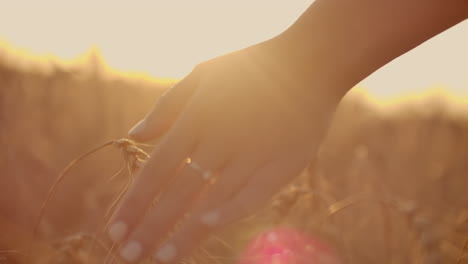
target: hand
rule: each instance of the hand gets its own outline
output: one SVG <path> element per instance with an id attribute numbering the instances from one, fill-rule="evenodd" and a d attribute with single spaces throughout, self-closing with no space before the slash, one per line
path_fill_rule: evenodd
<path id="1" fill-rule="evenodd" d="M 174 263 L 188 254 L 213 232 L 239 219 L 252 214 L 272 196 L 298 175 L 313 157 L 326 130 L 332 114 L 340 98 L 325 93 L 324 83 L 310 82 L 312 74 L 305 76 L 295 75 L 293 65 L 279 57 L 270 41 L 199 64 L 190 74 L 160 98 L 152 112 L 131 131 L 131 137 L 142 142 L 162 135 L 160 142 L 137 176 L 125 199 L 113 218 L 109 234 L 112 240 L 122 242 L 121 257 L 128 262 L 135 262 L 151 254 L 163 263 Z M 171 237 L 167 238 L 168 232 L 183 219 L 183 225 Z M 155 206 L 151 207 L 156 197 L 159 197 Z"/>

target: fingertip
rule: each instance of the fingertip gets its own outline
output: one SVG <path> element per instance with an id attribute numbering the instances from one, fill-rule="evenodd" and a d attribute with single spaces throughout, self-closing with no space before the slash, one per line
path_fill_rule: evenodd
<path id="1" fill-rule="evenodd" d="M 143 142 L 151 140 L 160 137 L 163 133 L 167 131 L 171 125 L 171 122 L 167 122 L 169 121 L 158 117 L 157 113 L 151 113 L 146 117 L 140 121 L 133 127 L 129 130 L 128 135 L 130 138 L 138 142 Z"/>
<path id="2" fill-rule="evenodd" d="M 129 130 L 128 135 L 131 139 L 136 141 L 139 142 L 143 142 L 148 141 L 157 137 L 160 135 L 161 126 L 162 126 L 160 123 L 149 120 L 146 118 L 137 123 L 136 125 Z"/>
<path id="3" fill-rule="evenodd" d="M 199 218 L 201 224 L 212 227 L 217 225 L 219 223 L 220 219 L 220 213 L 217 211 L 211 211 L 201 215 L 200 220 Z"/>
<path id="4" fill-rule="evenodd" d="M 128 136 L 132 139 L 137 141 L 141 141 L 143 137 L 141 136 L 145 134 L 144 133 L 146 126 L 146 122 L 144 119 L 140 121 L 135 125 L 128 131 Z"/>
<path id="5" fill-rule="evenodd" d="M 146 119 L 142 119 L 137 123 L 129 130 L 128 134 L 131 138 L 136 139 L 144 132 L 147 125 L 146 124 Z"/>
<path id="6" fill-rule="evenodd" d="M 137 261 L 141 256 L 143 249 L 141 243 L 140 243 L 136 241 L 132 241 L 123 246 L 123 247 L 120 251 L 120 255 L 125 261 L 130 262 L 132 263 Z"/>
<path id="7" fill-rule="evenodd" d="M 123 239 L 127 233 L 128 231 L 128 225 L 125 223 L 121 221 L 119 221 L 111 225 L 108 231 L 109 238 L 114 242 L 117 242 Z"/>
<path id="8" fill-rule="evenodd" d="M 177 256 L 177 249 L 174 244 L 169 243 L 164 245 L 159 249 L 157 250 L 153 256 L 156 259 L 160 262 L 163 263 L 168 263 L 174 260 Z"/>

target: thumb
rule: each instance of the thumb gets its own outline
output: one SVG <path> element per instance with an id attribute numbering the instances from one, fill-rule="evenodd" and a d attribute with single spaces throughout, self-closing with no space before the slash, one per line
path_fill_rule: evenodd
<path id="1" fill-rule="evenodd" d="M 131 138 L 137 141 L 147 141 L 159 137 L 170 128 L 184 108 L 196 89 L 198 81 L 193 72 L 169 89 L 158 99 L 153 108 L 146 116 L 143 120 L 139 121 L 128 133 Z"/>

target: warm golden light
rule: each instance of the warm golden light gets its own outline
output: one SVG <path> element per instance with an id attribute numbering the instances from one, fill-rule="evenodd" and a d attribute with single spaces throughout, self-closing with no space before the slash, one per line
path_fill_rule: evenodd
<path id="1" fill-rule="evenodd" d="M 65 59 L 75 58 L 94 46 L 98 47 L 107 63 L 114 68 L 129 71 L 143 72 L 156 77 L 167 77 L 182 78 L 199 62 L 270 38 L 286 29 L 314 0 L 282 1 L 254 0 L 230 1 L 201 0 L 197 1 L 141 1 L 137 2 L 93 1 L 89 0 L 69 2 L 48 0 L 33 2 L 11 1 L 0 8 L 0 40 L 4 40 L 16 47 L 25 48 L 36 54 L 52 54 Z M 459 93 L 468 93 L 468 53 L 466 49 L 468 45 L 468 21 L 461 24 L 437 37 L 389 64 L 362 82 L 363 86 L 370 88 L 374 93 L 385 96 L 396 94 L 409 89 L 419 91 L 433 85 L 444 85 Z"/>

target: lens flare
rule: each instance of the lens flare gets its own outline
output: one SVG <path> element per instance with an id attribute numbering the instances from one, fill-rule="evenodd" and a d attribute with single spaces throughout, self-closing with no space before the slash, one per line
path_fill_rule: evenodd
<path id="1" fill-rule="evenodd" d="M 272 229 L 260 234 L 251 241 L 241 256 L 239 264 L 339 264 L 341 263 L 338 257 L 331 248 L 318 238 L 312 236 L 291 228 L 285 227 L 281 227 Z"/>

